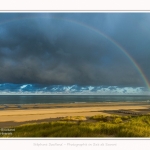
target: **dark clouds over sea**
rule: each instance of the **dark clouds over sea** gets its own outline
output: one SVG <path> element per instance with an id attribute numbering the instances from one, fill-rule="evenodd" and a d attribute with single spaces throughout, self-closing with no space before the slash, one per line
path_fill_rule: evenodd
<path id="1" fill-rule="evenodd" d="M 102 85 L 111 86 L 147 86 L 139 71 L 128 57 L 114 44 L 107 38 L 99 33 L 101 32 L 115 41 L 123 47 L 126 51 L 132 57 L 143 72 L 148 81 L 150 81 L 150 71 L 149 67 L 150 61 L 150 13 L 0 13 L 0 83 L 28 84 L 63 85 L 71 85 L 75 84 L 83 86 L 89 85 L 96 86 Z"/>

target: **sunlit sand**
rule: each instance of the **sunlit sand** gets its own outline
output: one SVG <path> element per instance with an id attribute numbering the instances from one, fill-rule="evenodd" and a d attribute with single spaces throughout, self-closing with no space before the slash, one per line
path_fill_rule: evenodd
<path id="1" fill-rule="evenodd" d="M 96 115 L 110 115 L 114 114 L 121 115 L 133 115 L 146 114 L 150 113 L 150 104 L 145 102 L 146 103 L 140 102 L 136 103 L 126 102 L 114 102 L 108 103 L 104 102 L 102 103 L 82 103 L 62 104 L 24 104 L 17 105 L 13 104 L 7 105 L 0 105 L 0 127 L 4 127 L 13 126 L 20 124 L 23 124 L 27 122 L 35 122 L 50 121 L 54 119 L 58 119 L 62 117 L 71 116 L 83 116 L 88 117 Z"/>

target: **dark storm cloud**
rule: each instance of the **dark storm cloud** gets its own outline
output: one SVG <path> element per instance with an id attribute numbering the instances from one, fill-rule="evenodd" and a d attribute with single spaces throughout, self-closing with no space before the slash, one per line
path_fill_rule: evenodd
<path id="1" fill-rule="evenodd" d="M 3 83 L 31 83 L 54 84 L 73 85 L 71 84 L 88 85 L 110 85 L 133 86 L 145 86 L 140 74 L 135 67 L 127 57 L 113 44 L 110 41 L 94 31 L 78 22 L 83 22 L 83 23 L 100 30 L 117 41 L 127 49 L 127 50 L 143 69 L 143 70 L 147 77 L 150 73 L 148 68 L 150 52 L 149 49 L 150 31 L 149 33 L 150 14 L 129 14 L 87 13 L 83 14 L 79 13 L 35 13 L 30 14 L 22 13 L 4 14 L 0 14 L 0 82 Z"/>

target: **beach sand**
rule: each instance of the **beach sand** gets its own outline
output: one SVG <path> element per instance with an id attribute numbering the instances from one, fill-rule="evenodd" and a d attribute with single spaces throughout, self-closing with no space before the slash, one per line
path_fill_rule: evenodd
<path id="1" fill-rule="evenodd" d="M 150 103 L 144 102 L 139 102 L 135 103 L 131 102 L 103 102 L 101 103 L 82 103 L 62 104 L 19 104 L 0 105 L 0 127 L 2 128 L 21 125 L 23 124 L 37 122 L 46 122 L 56 120 L 58 120 L 63 117 L 70 116 L 83 116 L 88 117 L 96 115 L 113 115 L 111 114 L 118 115 L 133 115 L 146 114 L 150 113 Z"/>

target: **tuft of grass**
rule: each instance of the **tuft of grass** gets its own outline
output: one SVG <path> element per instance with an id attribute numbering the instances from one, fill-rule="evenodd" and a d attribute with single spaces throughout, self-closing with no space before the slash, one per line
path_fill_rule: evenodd
<path id="1" fill-rule="evenodd" d="M 108 121 L 108 117 L 107 117 L 103 115 L 97 115 L 90 117 L 90 119 L 98 121 L 104 121 L 104 122 Z"/>
<path id="2" fill-rule="evenodd" d="M 119 124 L 117 123 L 122 123 L 122 119 L 120 118 L 116 118 L 112 121 L 114 121 L 114 123 Z"/>
<path id="3" fill-rule="evenodd" d="M 67 121 L 82 121 L 86 120 L 86 117 L 84 116 L 68 116 L 63 118 L 60 120 Z"/>

